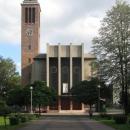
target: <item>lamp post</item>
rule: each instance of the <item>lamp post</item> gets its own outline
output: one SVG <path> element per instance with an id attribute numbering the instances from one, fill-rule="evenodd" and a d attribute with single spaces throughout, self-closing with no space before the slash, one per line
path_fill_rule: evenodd
<path id="1" fill-rule="evenodd" d="M 6 91 L 3 92 L 4 99 L 6 99 Z"/>
<path id="2" fill-rule="evenodd" d="M 101 86 L 99 84 L 98 86 L 98 112 L 100 112 L 100 90 Z"/>
<path id="3" fill-rule="evenodd" d="M 30 89 L 31 97 L 31 104 L 30 113 L 33 114 L 32 105 L 32 93 L 33 87 L 31 85 Z"/>

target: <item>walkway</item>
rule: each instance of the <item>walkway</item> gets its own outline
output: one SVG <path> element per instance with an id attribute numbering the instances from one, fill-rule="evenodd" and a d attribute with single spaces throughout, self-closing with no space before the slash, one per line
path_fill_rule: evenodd
<path id="1" fill-rule="evenodd" d="M 115 130 L 109 127 L 99 123 L 95 121 L 89 120 L 88 118 L 84 117 L 73 117 L 67 116 L 69 117 L 65 116 L 66 117 L 62 116 L 55 116 L 51 117 L 46 117 L 43 119 L 36 121 L 35 121 L 32 123 L 31 123 L 25 127 L 18 130 Z"/>

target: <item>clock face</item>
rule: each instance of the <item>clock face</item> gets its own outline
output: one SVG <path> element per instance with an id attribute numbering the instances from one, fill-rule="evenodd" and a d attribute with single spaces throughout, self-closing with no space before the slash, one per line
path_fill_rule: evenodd
<path id="1" fill-rule="evenodd" d="M 29 28 L 26 30 L 27 37 L 28 36 L 32 36 L 33 34 L 33 29 Z"/>

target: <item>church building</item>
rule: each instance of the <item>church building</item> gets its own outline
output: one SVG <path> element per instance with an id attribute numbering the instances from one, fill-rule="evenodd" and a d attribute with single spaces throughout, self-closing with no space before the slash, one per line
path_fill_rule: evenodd
<path id="1" fill-rule="evenodd" d="M 35 81 L 46 81 L 48 87 L 52 87 L 57 91 L 58 95 L 58 99 L 56 103 L 51 106 L 48 107 L 48 110 L 51 111 L 56 110 L 60 112 L 65 111 L 84 111 L 84 105 L 78 103 L 74 101 L 73 100 L 69 92 L 73 85 L 83 80 L 87 80 L 92 76 L 93 72 L 91 65 L 91 62 L 96 59 L 94 55 L 84 53 L 84 44 L 75 44 L 71 43 L 66 45 L 60 44 L 53 45 L 49 44 L 47 44 L 47 49 L 45 54 L 39 53 L 40 29 L 40 14 L 41 10 L 40 5 L 37 0 L 24 0 L 22 4 L 21 3 L 22 9 L 22 14 L 21 33 L 22 65 L 22 85 L 26 86 L 25 85 L 33 83 Z"/>

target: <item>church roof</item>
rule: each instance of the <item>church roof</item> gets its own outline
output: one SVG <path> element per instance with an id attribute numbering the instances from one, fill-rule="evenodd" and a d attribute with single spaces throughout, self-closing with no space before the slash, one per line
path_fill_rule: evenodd
<path id="1" fill-rule="evenodd" d="M 86 54 L 84 54 L 84 58 L 87 59 L 96 59 L 96 56 L 92 54 L 88 53 Z"/>
<path id="2" fill-rule="evenodd" d="M 34 59 L 45 59 L 46 58 L 46 54 L 41 54 L 37 55 Z"/>
<path id="3" fill-rule="evenodd" d="M 26 4 L 37 4 L 38 2 L 38 0 L 24 0 L 23 3 Z"/>
<path id="4" fill-rule="evenodd" d="M 37 2 L 37 0 L 25 0 L 23 1 L 33 2 Z"/>
<path id="5" fill-rule="evenodd" d="M 95 55 L 87 53 L 88 54 L 84 54 L 84 59 L 96 59 Z M 36 60 L 40 59 L 38 60 L 45 59 L 46 59 L 46 54 L 44 53 L 45 54 L 40 54 L 35 57 L 34 59 Z"/>

